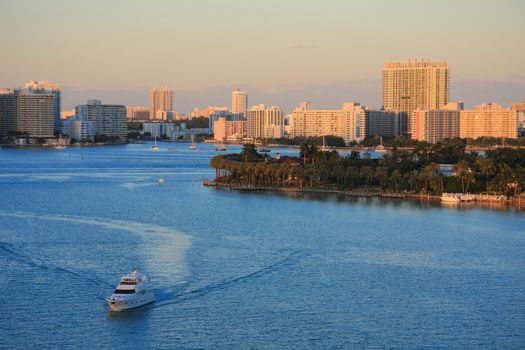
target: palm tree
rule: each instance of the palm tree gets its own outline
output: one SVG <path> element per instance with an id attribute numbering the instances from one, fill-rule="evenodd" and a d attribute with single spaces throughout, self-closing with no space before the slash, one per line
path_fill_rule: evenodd
<path id="1" fill-rule="evenodd" d="M 361 168 L 360 173 L 361 177 L 364 178 L 365 182 L 365 191 L 368 192 L 368 187 L 369 181 L 371 181 L 373 179 L 374 171 L 372 167 L 366 165 Z"/>
<path id="2" fill-rule="evenodd" d="M 489 180 L 489 176 L 493 175 L 494 174 L 496 170 L 491 160 L 487 158 L 483 157 L 479 157 L 476 159 L 476 163 L 480 169 L 480 173 L 485 176 L 486 191 L 488 192 L 489 190 L 490 185 Z"/>
<path id="3" fill-rule="evenodd" d="M 395 192 L 398 193 L 399 193 L 399 186 L 398 188 L 399 182 L 402 178 L 401 172 L 397 169 L 395 169 L 392 173 L 390 179 L 394 184 Z"/>
<path id="4" fill-rule="evenodd" d="M 417 170 L 413 170 L 405 174 L 406 178 L 407 176 L 407 182 L 409 183 L 410 191 L 414 191 L 414 187 L 415 188 L 419 190 L 418 183 L 418 174 Z"/>
<path id="5" fill-rule="evenodd" d="M 354 166 L 351 166 L 346 169 L 346 176 L 350 178 L 351 184 L 351 189 L 355 188 L 354 187 L 354 180 L 359 178 L 359 170 L 358 168 Z"/>
<path id="6" fill-rule="evenodd" d="M 468 192 L 469 185 L 473 182 L 473 175 L 472 171 L 469 166 L 468 162 L 465 160 L 461 160 L 456 164 L 455 169 L 456 176 L 460 179 L 462 188 L 462 193 L 464 193 Z"/>
<path id="7" fill-rule="evenodd" d="M 381 190 L 383 193 L 386 188 L 387 188 L 389 176 L 388 175 L 388 171 L 386 167 L 380 166 L 381 167 L 377 167 L 375 173 L 375 178 L 379 181 L 381 188 Z"/>

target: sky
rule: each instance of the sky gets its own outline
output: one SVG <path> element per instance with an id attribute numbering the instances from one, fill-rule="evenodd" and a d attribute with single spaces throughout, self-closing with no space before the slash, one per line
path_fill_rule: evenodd
<path id="1" fill-rule="evenodd" d="M 88 0 L 0 0 L 0 88 L 14 88 L 32 80 L 47 80 L 61 84 L 64 110 L 96 97 L 104 102 L 130 105 L 148 105 L 150 88 L 167 87 L 174 90 L 175 109 L 182 113 L 210 105 L 230 105 L 232 88 L 241 88 L 248 92 L 250 104 L 278 105 L 289 112 L 303 100 L 310 100 L 313 108 L 338 108 L 343 102 L 352 101 L 378 107 L 381 103 L 381 72 L 384 61 L 416 59 L 447 60 L 451 69 L 451 100 L 463 99 L 468 108 L 482 102 L 494 101 L 507 105 L 511 102 L 525 100 L 525 0 L 442 0 L 435 2 L 416 0 L 319 0 Z"/>

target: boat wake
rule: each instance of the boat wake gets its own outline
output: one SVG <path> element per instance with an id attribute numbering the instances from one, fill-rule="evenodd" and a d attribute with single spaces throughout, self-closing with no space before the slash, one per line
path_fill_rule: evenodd
<path id="1" fill-rule="evenodd" d="M 238 284 L 245 283 L 264 276 L 284 270 L 294 265 L 309 255 L 309 253 L 302 251 L 297 251 L 290 254 L 284 258 L 270 265 L 247 274 L 232 278 L 227 278 L 214 283 L 209 284 L 205 286 L 187 291 L 166 293 L 157 292 L 157 301 L 156 306 L 158 307 L 172 304 L 176 304 L 191 300 L 197 299 L 205 296 L 210 293 L 221 290 L 226 289 Z"/>
<path id="2" fill-rule="evenodd" d="M 32 258 L 17 251 L 13 248 L 13 244 L 8 243 L 4 242 L 0 242 L 0 250 L 6 253 L 5 257 L 9 258 L 16 261 L 27 265 L 33 268 L 37 268 L 42 270 L 46 270 L 55 272 L 68 274 L 82 279 L 90 281 L 101 286 L 108 287 L 113 287 L 112 284 L 97 277 L 97 278 L 90 277 L 75 271 L 58 266 L 55 265 L 49 262 L 38 259 Z"/>

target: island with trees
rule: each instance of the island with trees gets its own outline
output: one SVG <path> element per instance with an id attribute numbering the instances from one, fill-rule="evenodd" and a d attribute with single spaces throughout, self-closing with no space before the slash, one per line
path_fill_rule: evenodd
<path id="1" fill-rule="evenodd" d="M 445 193 L 481 194 L 495 196 L 510 201 L 523 200 L 525 185 L 525 149 L 515 149 L 504 147 L 482 152 L 466 151 L 467 141 L 460 139 L 453 139 L 433 144 L 414 141 L 410 150 L 394 147 L 380 158 L 362 157 L 360 152 L 354 151 L 343 157 L 335 150 L 324 152 L 314 143 L 303 142 L 300 146 L 300 155 L 296 157 L 275 157 L 259 154 L 254 144 L 245 144 L 241 153 L 213 156 L 210 164 L 216 171 L 216 178 L 207 184 L 230 187 L 235 189 L 334 192 L 352 195 L 394 197 L 426 196 L 436 198 Z"/>

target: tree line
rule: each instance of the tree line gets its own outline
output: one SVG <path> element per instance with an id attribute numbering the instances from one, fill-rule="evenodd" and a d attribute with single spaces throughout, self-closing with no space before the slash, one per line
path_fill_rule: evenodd
<path id="1" fill-rule="evenodd" d="M 343 157 L 337 151 L 323 152 L 315 144 L 307 143 L 300 144 L 300 157 L 283 157 L 279 159 L 257 153 L 256 147 L 252 144 L 244 145 L 242 152 L 238 154 L 219 155 L 212 158 L 211 165 L 216 171 L 216 181 L 232 185 L 244 186 L 285 187 L 316 189 L 326 189 L 372 191 L 379 191 L 383 193 L 423 193 L 431 195 L 440 195 L 444 192 L 479 193 L 503 194 L 509 196 L 516 196 L 525 189 L 525 149 L 500 148 L 483 153 L 469 152 L 465 151 L 465 143 L 457 140 L 449 140 L 432 145 L 424 142 L 416 142 L 412 151 L 394 149 L 377 159 L 363 158 L 359 152 L 354 151 Z M 452 174 L 446 174 L 441 164 L 448 164 Z"/>

